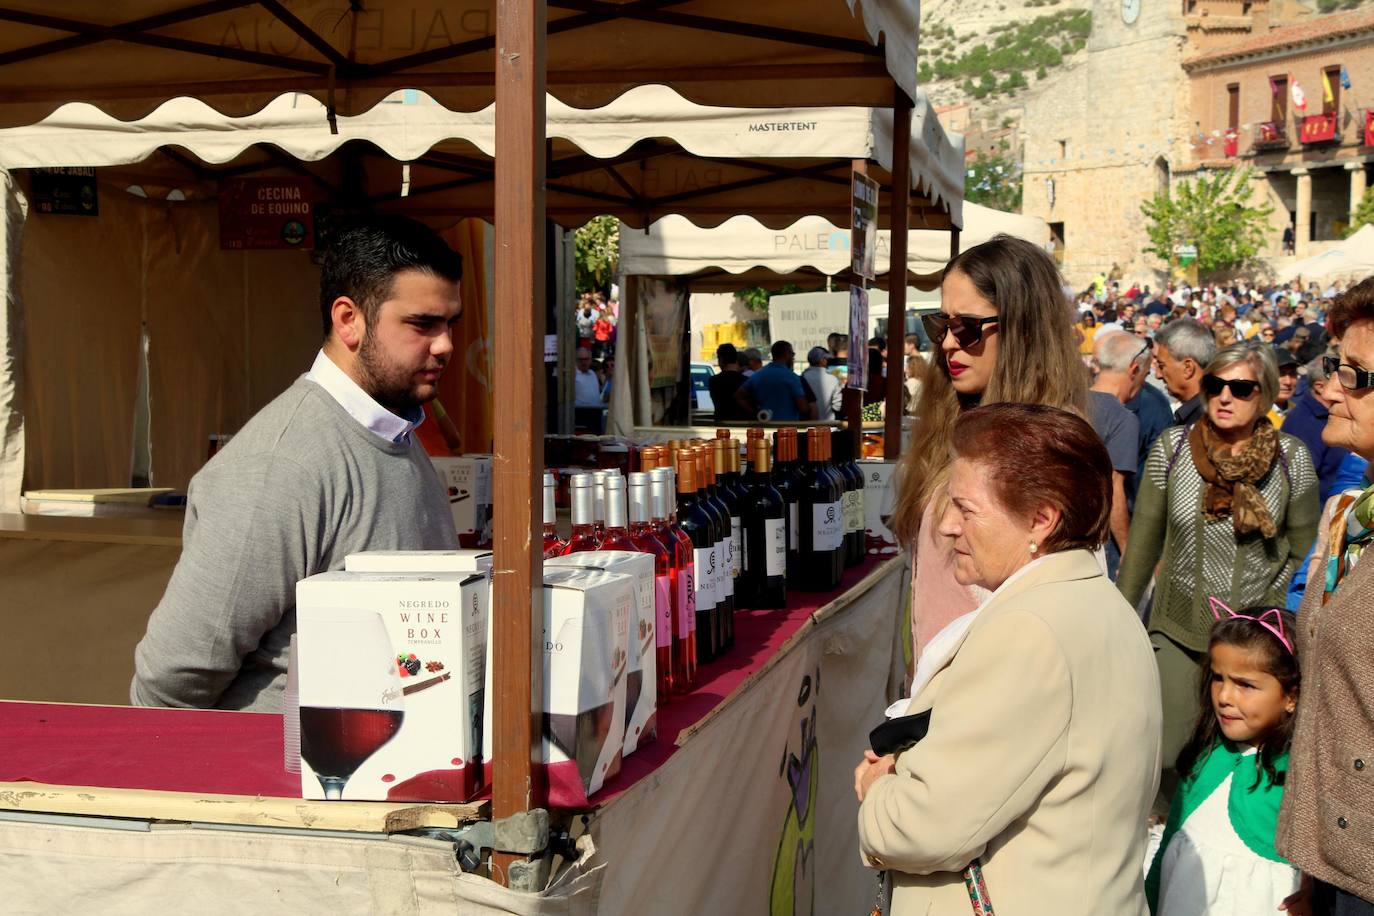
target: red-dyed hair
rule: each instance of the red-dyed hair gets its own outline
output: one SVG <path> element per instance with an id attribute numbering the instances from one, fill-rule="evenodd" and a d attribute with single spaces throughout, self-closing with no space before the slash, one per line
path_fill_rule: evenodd
<path id="1" fill-rule="evenodd" d="M 958 417 L 951 436 L 954 456 L 975 461 L 990 469 L 996 498 L 1013 514 L 1028 518 L 1047 503 L 1061 512 L 1059 525 L 1041 545 L 1044 553 L 1082 548 L 1096 551 L 1108 536 L 1112 486 L 1112 464 L 1103 443 L 1088 422 L 1068 411 L 1040 404 L 996 403 L 971 410 Z"/>

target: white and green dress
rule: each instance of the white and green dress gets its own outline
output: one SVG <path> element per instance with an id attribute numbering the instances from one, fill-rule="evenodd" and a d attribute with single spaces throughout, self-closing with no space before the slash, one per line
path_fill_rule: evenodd
<path id="1" fill-rule="evenodd" d="M 1163 837 L 1146 881 L 1147 898 L 1154 916 L 1192 916 L 1232 914 L 1239 916 L 1274 913 L 1281 902 L 1298 888 L 1299 871 L 1276 853 L 1274 839 L 1288 757 L 1286 753 L 1275 761 L 1277 786 L 1259 769 L 1255 748 L 1241 748 L 1220 740 L 1180 786 L 1171 808 Z"/>

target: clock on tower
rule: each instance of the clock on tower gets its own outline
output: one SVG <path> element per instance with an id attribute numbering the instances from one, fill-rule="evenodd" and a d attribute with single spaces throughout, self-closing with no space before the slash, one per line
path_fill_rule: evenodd
<path id="1" fill-rule="evenodd" d="M 1121 18 L 1125 24 L 1130 25 L 1134 24 L 1140 16 L 1142 0 L 1121 0 Z"/>

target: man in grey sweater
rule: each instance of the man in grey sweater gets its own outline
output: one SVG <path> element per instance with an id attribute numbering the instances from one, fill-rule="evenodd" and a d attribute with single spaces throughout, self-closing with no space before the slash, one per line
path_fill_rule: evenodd
<path id="1" fill-rule="evenodd" d="M 320 284 L 324 344 L 309 372 L 259 412 L 190 482 L 181 558 L 136 650 L 131 697 L 134 704 L 280 711 L 289 642 L 295 630 L 296 582 L 319 572 L 341 569 L 346 554 L 368 549 L 436 549 L 456 547 L 457 541 L 445 492 L 419 442 L 412 435 L 452 353 L 451 328 L 460 316 L 461 258 L 427 227 L 408 219 L 373 217 L 340 228 L 326 253 Z"/>

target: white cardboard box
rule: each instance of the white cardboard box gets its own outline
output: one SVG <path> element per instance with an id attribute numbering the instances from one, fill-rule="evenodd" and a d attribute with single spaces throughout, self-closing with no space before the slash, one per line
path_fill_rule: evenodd
<path id="1" fill-rule="evenodd" d="M 297 584 L 298 680 L 301 709 L 338 707 L 341 703 L 331 700 L 332 670 L 340 663 L 336 654 L 328 651 L 327 632 L 339 619 L 379 614 L 391 643 L 385 661 L 392 666 L 404 713 L 394 737 L 358 765 L 348 780 L 342 797 L 353 800 L 466 801 L 482 789 L 482 742 L 488 633 L 489 579 L 485 574 L 443 573 L 392 575 L 339 571 L 311 577 Z M 304 750 L 308 736 L 302 728 L 302 790 L 305 798 L 324 798 L 324 792 Z"/>
<path id="2" fill-rule="evenodd" d="M 624 754 L 631 754 L 642 744 L 647 743 L 656 737 L 657 685 L 656 656 L 656 621 L 657 617 L 654 556 L 647 553 L 610 550 L 580 552 L 544 560 L 545 568 L 572 567 L 603 570 L 633 576 L 637 582 L 636 593 L 637 616 L 630 623 L 627 648 L 629 654 L 627 674 L 626 728 L 624 742 Z"/>
<path id="3" fill-rule="evenodd" d="M 466 548 L 490 547 L 492 540 L 492 504 L 491 455 L 474 455 L 456 456 L 431 456 L 431 460 L 442 484 L 446 489 L 460 546 Z"/>
<path id="4" fill-rule="evenodd" d="M 367 551 L 346 555 L 344 571 L 358 572 L 399 574 L 428 572 L 489 573 L 492 565 L 492 551 L 485 549 L 471 549 L 414 551 L 396 550 L 388 551 Z"/>
<path id="5" fill-rule="evenodd" d="M 899 551 L 896 537 L 889 529 L 884 520 L 890 518 L 895 506 L 894 475 L 898 462 L 876 459 L 865 459 L 857 463 L 864 476 L 865 485 L 864 502 L 866 531 L 865 552 L 868 557 L 884 557 L 896 555 Z"/>

